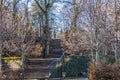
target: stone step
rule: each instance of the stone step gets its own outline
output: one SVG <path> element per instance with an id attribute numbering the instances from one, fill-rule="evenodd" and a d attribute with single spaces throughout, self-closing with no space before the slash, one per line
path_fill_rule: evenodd
<path id="1" fill-rule="evenodd" d="M 50 46 L 50 49 L 62 49 L 64 47 L 60 46 Z"/>
<path id="2" fill-rule="evenodd" d="M 51 52 L 50 53 L 48 57 L 60 58 L 62 54 L 63 53 L 59 53 Z"/>
<path id="3" fill-rule="evenodd" d="M 49 66 L 47 65 L 48 66 L 44 65 L 46 66 L 42 65 L 28 65 L 27 68 L 30 69 L 49 69 Z"/>
<path id="4" fill-rule="evenodd" d="M 29 73 L 40 72 L 49 72 L 50 69 L 39 69 L 41 68 L 37 69 L 31 69 L 27 68 L 26 70 L 25 68 L 25 73 Z"/>
<path id="5" fill-rule="evenodd" d="M 37 72 L 34 72 L 30 73 L 26 73 L 24 76 L 25 79 L 36 79 L 36 78 L 40 80 L 44 78 L 44 79 L 49 77 L 49 72 L 43 72 L 45 73 Z"/>
<path id="6" fill-rule="evenodd" d="M 50 61 L 56 59 L 54 58 L 27 58 L 27 61 L 42 61 L 42 62 L 46 61 Z"/>
<path id="7" fill-rule="evenodd" d="M 47 62 L 43 62 L 33 61 L 27 61 L 26 64 L 29 65 L 39 65 L 43 66 L 47 65 L 51 63 L 51 61 Z"/>
<path id="8" fill-rule="evenodd" d="M 61 47 L 60 49 L 54 48 L 56 49 L 52 49 L 52 51 L 57 52 L 61 52 L 62 51 L 63 53 L 63 49 Z"/>
<path id="9" fill-rule="evenodd" d="M 56 45 L 61 46 L 61 42 L 51 42 L 50 45 Z"/>
<path id="10" fill-rule="evenodd" d="M 54 61 L 60 57 L 62 55 L 63 51 L 63 46 L 62 48 L 61 43 L 60 39 L 54 39 L 50 41 L 50 53 L 48 57 L 50 58 L 28 58 L 26 64 L 27 66 L 25 70 L 25 76 L 24 74 L 25 78 L 24 80 L 33 80 L 31 79 L 36 80 L 43 80 L 47 79 L 48 80 L 47 78 L 49 77 L 49 73 L 50 69 L 49 65 L 50 65 L 52 61 Z"/>
<path id="11" fill-rule="evenodd" d="M 58 39 L 52 39 L 51 42 L 60 42 L 62 40 Z"/>
<path id="12" fill-rule="evenodd" d="M 63 47 L 61 46 L 50 46 L 50 49 L 63 49 Z"/>
<path id="13" fill-rule="evenodd" d="M 58 58 L 27 58 L 27 60 L 32 61 L 49 61 L 57 59 Z"/>
<path id="14" fill-rule="evenodd" d="M 39 66 L 46 66 L 52 62 L 54 59 L 55 61 L 55 58 L 43 59 L 37 59 L 29 58 L 31 59 L 27 59 L 26 64 L 26 65 L 30 66 L 28 65 Z"/>
<path id="15" fill-rule="evenodd" d="M 50 46 L 61 46 L 61 41 L 59 40 L 51 40 L 50 42 Z"/>
<path id="16" fill-rule="evenodd" d="M 40 77 L 42 78 L 27 78 L 25 79 L 24 77 L 24 80 L 49 80 L 47 76 L 47 78 L 43 77 L 44 78 Z M 1 79 L 0 78 L 0 80 L 1 80 Z"/>

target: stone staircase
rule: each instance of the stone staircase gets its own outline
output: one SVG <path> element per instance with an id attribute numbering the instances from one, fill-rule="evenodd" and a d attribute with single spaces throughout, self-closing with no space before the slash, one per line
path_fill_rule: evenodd
<path id="1" fill-rule="evenodd" d="M 53 39 L 52 41 L 51 39 L 50 49 L 50 53 L 48 57 L 49 58 L 28 58 L 26 62 L 25 75 L 24 76 L 25 80 L 43 80 L 48 79 L 49 76 L 50 66 L 51 63 L 61 57 L 59 56 L 62 56 L 63 52 L 60 42 L 60 40 L 58 39 Z"/>
<path id="2" fill-rule="evenodd" d="M 43 80 L 49 77 L 49 73 L 50 69 L 49 64 L 54 60 L 49 58 L 50 59 L 44 59 L 34 58 L 36 59 L 32 58 L 30 59 L 28 59 L 26 63 L 27 65 L 26 66 L 24 78 L 27 79 L 43 79 Z"/>
<path id="3" fill-rule="evenodd" d="M 62 48 L 60 39 L 54 39 L 50 41 L 51 45 L 50 43 L 50 53 L 48 57 L 53 58 L 57 58 L 61 57 L 61 56 L 63 53 L 63 46 Z"/>

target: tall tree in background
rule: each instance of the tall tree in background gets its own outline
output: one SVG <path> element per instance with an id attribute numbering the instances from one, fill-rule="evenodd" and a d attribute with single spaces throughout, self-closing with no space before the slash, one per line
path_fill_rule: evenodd
<path id="1" fill-rule="evenodd" d="M 85 7 L 86 3 L 87 0 L 82 1 L 84 0 L 72 0 L 72 3 L 71 3 L 73 7 L 71 11 L 72 13 L 73 11 L 72 16 L 69 14 L 71 14 L 70 12 L 66 12 L 67 14 L 66 18 L 67 17 L 71 17 L 69 18 L 68 19 L 70 19 L 71 23 L 70 21 L 71 25 L 70 23 L 70 30 L 69 28 L 66 32 L 66 37 L 64 41 L 64 44 L 67 48 L 66 52 L 69 54 L 74 54 L 72 53 L 77 54 L 78 54 L 82 55 L 86 53 L 86 51 L 90 50 L 88 48 L 89 44 L 88 43 L 89 40 L 87 39 L 87 35 L 85 30 L 84 30 L 82 26 L 84 26 L 79 23 L 82 23 L 78 21 L 80 20 L 80 17 L 83 13 L 85 11 Z M 80 24 L 79 26 L 78 23 Z M 68 21 L 70 20 L 66 20 Z"/>
<path id="2" fill-rule="evenodd" d="M 71 27 L 77 27 L 78 25 L 77 24 L 79 17 L 79 15 L 83 12 L 85 5 L 87 1 L 88 0 L 81 1 L 83 0 L 72 0 L 73 8 L 73 13 L 71 23 Z"/>
<path id="3" fill-rule="evenodd" d="M 44 21 L 43 33 L 44 47 L 44 51 L 43 49 L 44 52 L 43 57 L 47 57 L 49 53 L 49 46 L 50 42 L 49 44 L 50 38 L 50 33 L 49 20 L 49 13 L 50 9 L 52 6 L 54 2 L 54 0 L 47 0 L 41 1 L 35 0 L 36 3 L 41 11 L 42 15 L 43 13 L 44 19 L 45 23 Z M 41 3 L 42 3 L 42 4 L 41 5 Z"/>
<path id="4" fill-rule="evenodd" d="M 74 4 L 73 11 L 73 15 L 71 23 L 71 27 L 78 27 L 76 25 L 79 13 L 79 10 L 80 6 L 79 8 L 78 4 L 76 0 L 73 0 L 73 6 Z"/>
<path id="5" fill-rule="evenodd" d="M 0 75 L 2 72 L 2 1 L 4 0 L 0 0 Z"/>
<path id="6" fill-rule="evenodd" d="M 12 15 L 13 19 L 12 17 L 13 21 L 12 19 L 13 23 L 13 26 L 16 27 L 17 27 L 18 23 L 17 25 L 18 21 L 18 18 L 17 9 L 18 11 L 17 6 L 19 2 L 19 0 L 12 0 L 12 12 L 13 10 Z"/>
<path id="7" fill-rule="evenodd" d="M 101 42 L 99 41 L 99 37 L 100 31 L 99 30 L 101 26 L 100 22 L 99 24 L 99 20 L 101 17 L 101 12 L 100 14 L 101 8 L 101 3 L 102 5 L 101 0 L 97 0 L 97 1 L 90 0 L 91 5 L 94 4 L 94 6 L 91 6 L 93 12 L 91 13 L 93 13 L 92 16 L 93 16 L 92 19 L 92 26 L 90 27 L 93 27 L 93 34 L 94 38 L 93 36 L 93 42 L 92 40 L 93 47 L 95 51 L 95 60 L 98 61 L 100 50 Z"/>
<path id="8" fill-rule="evenodd" d="M 33 23 L 36 27 L 37 25 L 37 33 L 38 37 L 41 37 L 42 37 L 43 30 L 42 32 L 43 28 L 44 21 L 43 17 L 43 14 L 36 3 L 34 3 L 33 2 L 31 11 L 32 21 L 32 25 Z M 41 39 L 42 39 L 43 38 L 41 38 Z"/>
<path id="9" fill-rule="evenodd" d="M 112 32 L 113 30 L 114 39 L 114 43 L 112 45 L 113 50 L 115 54 L 115 56 L 116 62 L 120 57 L 120 52 L 119 54 L 120 49 L 119 51 L 120 44 L 120 40 L 119 42 L 120 38 L 120 30 L 119 25 L 120 27 L 120 23 L 119 20 L 120 22 L 119 16 L 120 18 L 120 12 L 119 14 L 120 8 L 120 1 L 118 0 L 114 0 L 113 4 L 114 2 L 114 10 L 113 14 L 114 14 L 113 18 L 114 22 L 113 24 L 113 28 Z"/>

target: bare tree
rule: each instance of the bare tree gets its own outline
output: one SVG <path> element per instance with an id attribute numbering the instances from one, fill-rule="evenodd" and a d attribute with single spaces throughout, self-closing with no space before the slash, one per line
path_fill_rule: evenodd
<path id="1" fill-rule="evenodd" d="M 119 16 L 120 16 L 119 12 L 120 8 L 120 4 L 119 6 L 120 2 L 119 0 L 114 0 L 114 12 L 111 14 L 115 15 L 113 17 L 114 22 L 113 20 L 113 27 L 112 34 L 113 32 L 114 43 L 111 44 L 114 52 L 115 53 L 115 57 L 116 61 L 118 60 L 120 56 L 119 51 L 120 43 L 119 42 L 120 34 L 119 30 L 120 30 L 119 26 L 120 26 L 119 20 L 120 20 Z"/>
<path id="2" fill-rule="evenodd" d="M 44 53 L 43 55 L 45 55 L 42 57 L 47 57 L 47 56 L 49 53 L 49 46 L 50 42 L 49 44 L 50 38 L 50 29 L 49 24 L 49 20 L 48 16 L 49 18 L 49 13 L 50 9 L 52 6 L 54 2 L 54 0 L 50 1 L 52 0 L 45 0 L 43 1 L 44 5 L 39 3 L 39 1 L 37 0 L 35 0 L 36 3 L 40 9 L 43 14 L 44 18 L 43 18 L 45 22 L 44 24 L 43 31 L 44 39 L 43 37 L 44 43 L 44 51 L 43 49 Z M 41 3 L 42 3 L 42 2 L 41 1 Z"/>
<path id="3" fill-rule="evenodd" d="M 2 72 L 2 30 L 1 32 L 2 28 L 2 0 L 0 0 L 0 76 Z"/>

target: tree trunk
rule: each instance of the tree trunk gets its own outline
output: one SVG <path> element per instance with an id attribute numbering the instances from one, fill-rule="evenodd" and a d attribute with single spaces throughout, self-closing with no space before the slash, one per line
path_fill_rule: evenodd
<path id="1" fill-rule="evenodd" d="M 47 57 L 49 54 L 49 43 L 50 39 L 49 41 L 50 37 L 49 39 L 50 35 L 49 37 L 50 33 L 48 20 L 48 11 L 46 11 L 45 14 L 45 27 L 44 31 L 45 37 L 45 44 L 44 42 L 45 46 L 44 49 L 45 47 L 44 51 L 45 49 L 44 53 L 44 57 Z"/>
<path id="2" fill-rule="evenodd" d="M 52 1 L 48 0 L 44 0 L 44 7 L 40 5 L 38 0 L 35 0 L 36 4 L 37 4 L 41 11 L 41 13 L 43 13 L 44 18 L 45 22 L 43 26 L 44 26 L 43 31 L 43 44 L 44 42 L 43 47 L 44 45 L 43 50 L 43 57 L 47 57 L 49 53 L 49 45 L 50 41 L 49 43 L 50 39 L 50 32 L 49 21 L 48 16 L 49 18 L 49 13 L 51 6 L 48 5 L 52 4 L 53 6 L 53 3 L 49 3 Z"/>
<path id="3" fill-rule="evenodd" d="M 0 0 L 0 76 L 2 73 L 2 28 L 1 30 L 2 26 L 2 1 L 4 0 Z"/>
<path id="4" fill-rule="evenodd" d="M 74 7 L 73 16 L 72 18 L 71 27 L 76 27 L 77 25 L 76 26 L 78 15 L 79 13 L 78 8 L 76 4 L 76 0 L 73 0 Z"/>
<path id="5" fill-rule="evenodd" d="M 118 33 L 117 35 L 118 31 L 118 20 L 117 7 L 117 1 L 115 0 L 115 28 L 116 26 L 115 31 L 115 59 L 117 62 L 118 58 Z"/>

